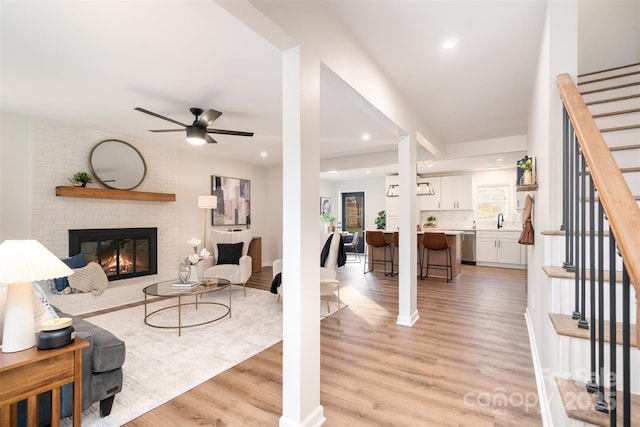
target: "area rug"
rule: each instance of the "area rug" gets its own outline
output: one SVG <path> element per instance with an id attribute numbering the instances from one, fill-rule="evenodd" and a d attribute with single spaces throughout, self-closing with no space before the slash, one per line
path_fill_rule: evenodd
<path id="1" fill-rule="evenodd" d="M 120 426 L 157 407 L 262 351 L 282 340 L 282 303 L 277 303 L 277 297 L 267 291 L 248 288 L 246 298 L 242 294 L 242 288 L 232 287 L 232 318 L 226 317 L 213 323 L 183 329 L 180 338 L 176 329 L 157 329 L 144 324 L 144 305 L 86 318 L 91 322 L 110 331 L 126 342 L 126 355 L 123 371 L 123 390 L 116 395 L 111 414 L 103 419 L 99 414 L 99 404 L 95 403 L 83 413 L 82 426 Z M 223 315 L 226 309 L 221 306 L 200 303 L 197 311 L 193 305 L 184 307 L 182 311 L 182 324 L 197 323 Z M 177 308 L 159 312 L 150 319 L 154 324 L 169 326 L 177 324 Z M 228 292 L 225 290 L 206 295 L 199 301 L 229 304 Z M 330 298 L 331 313 L 327 313 L 325 300 L 320 301 L 321 318 L 334 317 L 338 308 L 337 297 Z M 177 303 L 175 298 L 151 303 L 149 307 L 150 311 Z M 60 423 L 64 426 L 72 426 L 72 418 L 66 418 Z M 340 310 L 349 306 L 341 301 Z"/>
<path id="2" fill-rule="evenodd" d="M 139 306 L 87 318 L 91 322 L 112 332 L 126 342 L 126 358 L 123 367 L 123 390 L 115 396 L 112 412 L 108 417 L 100 418 L 98 403 L 94 404 L 83 413 L 82 426 L 119 426 L 170 400 L 282 340 L 282 305 L 277 302 L 275 296 L 266 291 L 247 288 L 247 297 L 243 297 L 241 288 L 232 287 L 232 315 L 210 324 L 183 329 L 180 338 L 176 329 L 159 329 L 144 325 L 144 306 Z M 224 314 L 224 308 L 214 305 L 199 305 L 198 311 L 192 306 L 184 307 L 182 319 L 184 323 L 191 322 L 195 323 Z M 151 320 L 162 325 L 177 324 L 177 308 L 156 314 Z M 200 301 L 229 303 L 228 292 L 224 290 L 213 294 L 208 294 Z M 176 299 L 152 303 L 149 307 L 159 308 L 165 305 L 176 304 Z M 61 424 L 71 426 L 71 418 L 65 418 Z"/>

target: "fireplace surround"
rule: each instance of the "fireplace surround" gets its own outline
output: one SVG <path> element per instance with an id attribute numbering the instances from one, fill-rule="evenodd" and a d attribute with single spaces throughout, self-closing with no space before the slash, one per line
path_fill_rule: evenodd
<path id="1" fill-rule="evenodd" d="M 80 253 L 84 255 L 86 262 L 92 261 L 101 265 L 109 281 L 117 280 L 148 275 L 157 274 L 157 228 L 115 228 L 113 229 L 87 229 L 69 230 L 69 255 L 72 256 Z"/>

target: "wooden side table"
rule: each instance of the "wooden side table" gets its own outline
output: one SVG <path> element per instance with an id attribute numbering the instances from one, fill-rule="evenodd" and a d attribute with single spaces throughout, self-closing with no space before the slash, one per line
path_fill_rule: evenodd
<path id="1" fill-rule="evenodd" d="M 248 250 L 248 254 L 252 259 L 252 272 L 261 272 L 262 255 L 261 246 L 261 236 L 254 236 L 249 246 Z"/>
<path id="2" fill-rule="evenodd" d="M 0 420 L 0 425 L 5 426 L 15 425 L 17 412 L 17 402 L 27 399 L 27 426 L 38 425 L 38 395 L 47 391 L 52 390 L 52 401 L 51 426 L 56 427 L 60 425 L 60 394 L 61 386 L 73 382 L 73 427 L 80 427 L 81 423 L 82 397 L 82 349 L 90 344 L 81 338 L 76 337 L 72 343 L 60 348 L 48 350 L 39 350 L 35 347 L 20 352 L 10 353 L 0 353 Z"/>

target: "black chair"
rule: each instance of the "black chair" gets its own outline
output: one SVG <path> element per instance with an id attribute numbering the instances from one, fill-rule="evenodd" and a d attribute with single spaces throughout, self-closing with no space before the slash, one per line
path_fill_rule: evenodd
<path id="1" fill-rule="evenodd" d="M 375 264 L 383 264 L 385 276 L 391 274 L 386 270 L 387 262 L 387 253 L 391 254 L 391 246 L 386 240 L 383 231 L 365 231 L 365 238 L 366 247 L 365 251 L 364 274 L 370 271 L 373 271 Z M 369 247 L 374 248 L 383 248 L 384 260 L 375 260 L 374 251 L 369 255 Z M 367 270 L 367 267 L 370 262 L 371 266 L 371 270 Z M 393 263 L 393 259 L 391 257 L 391 263 Z"/>
<path id="2" fill-rule="evenodd" d="M 354 232 L 352 240 L 349 242 L 344 244 L 345 248 L 347 254 L 347 262 L 361 262 L 361 259 L 359 255 L 357 246 L 358 244 L 359 236 L 359 232 Z M 353 259 L 349 260 L 348 255 L 350 252 L 354 255 Z"/>
<path id="3" fill-rule="evenodd" d="M 438 233 L 424 232 L 422 243 L 423 248 L 422 252 L 420 278 L 428 277 L 429 271 L 429 267 L 446 270 L 446 277 L 447 283 L 453 278 L 451 257 L 451 253 L 445 233 Z M 445 264 L 437 264 L 429 263 L 429 251 L 445 251 Z M 425 250 L 427 254 L 426 264 L 425 262 Z M 423 272 L 426 267 L 426 273 L 423 277 Z"/>

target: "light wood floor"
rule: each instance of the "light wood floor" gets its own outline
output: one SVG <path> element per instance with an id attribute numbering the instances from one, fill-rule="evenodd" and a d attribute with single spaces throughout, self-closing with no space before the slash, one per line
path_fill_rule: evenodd
<path id="1" fill-rule="evenodd" d="M 418 309 L 421 317 L 412 328 L 396 325 L 397 307 L 397 277 L 389 278 L 378 272 L 362 275 L 362 265 L 349 264 L 338 273 L 343 285 L 341 297 L 350 306 L 341 312 L 341 323 L 328 318 L 321 322 L 321 399 L 328 426 L 540 426 L 541 422 L 524 313 L 526 302 L 526 271 L 485 267 L 463 266 L 463 276 L 449 284 L 439 279 L 418 281 Z M 281 415 L 282 347 L 279 343 L 169 402 L 132 421 L 128 426 L 277 426 Z M 272 270 L 263 267 L 263 272 L 252 276 L 251 283 L 255 288 L 269 289 Z"/>

